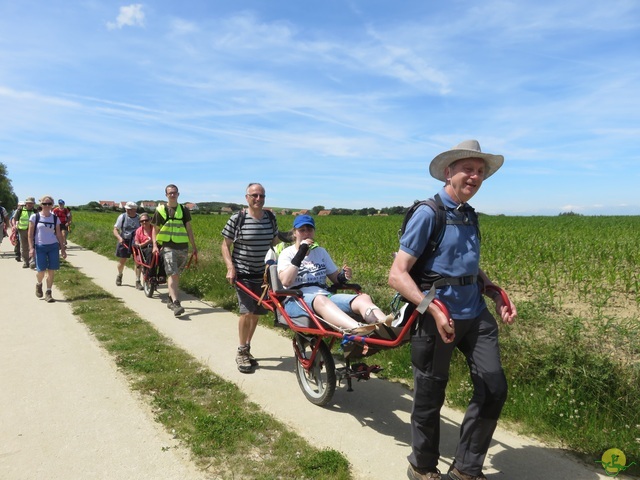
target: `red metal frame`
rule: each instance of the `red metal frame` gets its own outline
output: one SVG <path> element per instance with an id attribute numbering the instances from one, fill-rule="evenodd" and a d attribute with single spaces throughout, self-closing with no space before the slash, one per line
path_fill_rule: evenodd
<path id="1" fill-rule="evenodd" d="M 402 329 L 393 340 L 367 336 L 346 334 L 329 328 L 322 323 L 304 301 L 298 302 L 315 326 L 309 327 L 302 327 L 294 323 L 281 303 L 288 297 L 302 298 L 302 293 L 298 290 L 284 290 L 274 291 L 270 289 L 261 301 L 262 306 L 272 312 L 278 311 L 285 320 L 292 331 L 331 339 L 330 348 L 336 339 L 356 342 L 364 344 L 375 345 L 379 347 L 392 348 L 396 347 L 403 343 L 406 336 L 409 332 L 419 314 L 414 310 Z M 506 292 L 498 286 L 490 285 L 484 289 L 499 292 L 503 301 L 511 311 L 509 298 Z M 235 281 L 236 286 L 255 299 L 261 300 L 256 294 L 239 281 Z M 434 299 L 433 303 L 449 318 L 448 308 L 438 299 Z M 359 293 L 359 289 L 345 285 L 345 287 Z"/>
<path id="2" fill-rule="evenodd" d="M 416 320 L 420 315 L 415 308 L 399 332 L 395 331 L 395 339 L 377 338 L 373 336 L 353 335 L 335 330 L 325 325 L 313 312 L 302 299 L 302 291 L 293 289 L 272 290 L 265 278 L 267 291 L 263 292 L 262 299 L 240 281 L 234 282 L 237 287 L 260 303 L 264 308 L 282 316 L 291 330 L 296 333 L 318 337 L 320 341 L 313 342 L 310 355 L 307 359 L 301 352 L 295 336 L 292 341 L 296 359 L 305 371 L 309 372 L 313 366 L 320 348 L 326 341 L 330 351 L 336 341 L 351 342 L 362 345 L 363 352 L 367 352 L 370 346 L 376 346 L 372 351 L 394 348 L 405 343 Z M 295 324 L 284 308 L 283 302 L 290 297 L 296 297 L 313 325 L 306 327 Z M 507 295 L 501 288 L 492 285 L 486 288 L 484 293 L 488 290 L 497 291 L 509 309 L 511 304 Z M 342 377 L 347 380 L 348 391 L 352 391 L 351 384 L 352 378 L 363 378 L 360 373 L 352 373 Z M 450 319 L 450 315 L 445 305 L 439 299 L 434 299 L 433 303 Z M 360 294 L 359 286 L 355 285 L 343 285 L 343 289 L 349 289 Z M 349 360 L 346 360 L 347 370 L 349 370 Z"/>
<path id="3" fill-rule="evenodd" d="M 308 334 L 331 339 L 330 348 L 336 339 L 387 348 L 393 348 L 402 344 L 419 314 L 414 310 L 402 329 L 393 340 L 360 335 L 353 335 L 334 330 L 324 325 L 303 300 L 299 302 L 314 326 L 304 327 L 295 324 L 283 307 L 282 302 L 289 297 L 302 298 L 302 293 L 298 290 L 284 290 L 274 291 L 270 289 L 260 303 L 263 307 L 272 312 L 276 311 L 282 315 L 291 330 L 297 333 Z M 240 281 L 236 281 L 236 286 L 256 300 L 261 299 Z M 434 298 L 433 302 L 449 317 L 448 308 L 439 300 Z M 345 285 L 345 287 L 359 293 L 358 289 Z M 311 364 L 317 347 L 308 363 Z M 296 355 L 299 353 L 296 347 Z M 300 361 L 304 364 L 304 359 Z"/>
<path id="4" fill-rule="evenodd" d="M 510 300 L 506 292 L 501 288 L 495 285 L 489 285 L 484 288 L 485 293 L 488 290 L 494 291 L 499 293 L 503 302 L 507 307 L 509 314 L 511 314 L 512 313 L 511 304 Z"/>
<path id="5" fill-rule="evenodd" d="M 147 265 L 144 261 L 142 253 L 141 248 L 136 245 L 133 245 L 132 250 L 134 261 L 139 266 L 147 268 L 153 268 L 158 264 L 159 260 L 159 252 L 157 251 L 152 253 L 151 259 L 151 263 Z"/>

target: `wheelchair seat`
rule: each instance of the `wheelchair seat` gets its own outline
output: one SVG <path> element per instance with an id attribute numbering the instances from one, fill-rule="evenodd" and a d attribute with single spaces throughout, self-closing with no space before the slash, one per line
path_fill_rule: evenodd
<path id="1" fill-rule="evenodd" d="M 285 290 L 278 276 L 277 267 L 276 263 L 268 266 L 268 278 L 270 290 L 277 295 L 279 291 L 283 291 Z M 314 325 L 311 319 L 305 315 L 306 316 L 290 317 L 291 320 L 295 325 L 306 328 L 313 327 Z M 274 312 L 278 326 L 288 327 L 289 326 L 286 320 L 282 314 L 277 308 Z M 292 297 L 288 297 L 283 300 L 283 306 L 286 301 L 296 301 Z"/>

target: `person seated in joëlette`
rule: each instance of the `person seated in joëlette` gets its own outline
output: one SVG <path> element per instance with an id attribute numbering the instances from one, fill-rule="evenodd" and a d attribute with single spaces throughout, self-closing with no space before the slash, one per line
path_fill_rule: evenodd
<path id="1" fill-rule="evenodd" d="M 389 318 L 373 302 L 370 296 L 364 293 L 352 294 L 343 293 L 333 294 L 329 291 L 326 283 L 327 278 L 337 284 L 343 284 L 352 278 L 352 269 L 346 265 L 339 270 L 326 250 L 315 242 L 315 221 L 310 215 L 299 215 L 294 221 L 294 244 L 284 249 L 278 258 L 278 277 L 286 289 L 301 289 L 303 295 L 302 300 L 329 325 L 346 333 L 365 334 L 373 332 L 378 324 L 387 322 Z M 291 318 L 308 315 L 303 307 L 293 297 L 284 303 L 285 310 Z M 359 322 L 349 315 L 356 314 L 362 318 L 363 322 Z"/>

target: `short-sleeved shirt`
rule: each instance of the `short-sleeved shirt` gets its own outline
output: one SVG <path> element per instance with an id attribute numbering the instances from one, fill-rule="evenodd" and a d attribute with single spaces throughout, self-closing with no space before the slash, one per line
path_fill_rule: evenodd
<path id="1" fill-rule="evenodd" d="M 58 218 L 61 224 L 66 225 L 69 220 L 70 220 L 71 216 L 71 212 L 69 208 L 65 207 L 59 208 L 61 207 L 56 207 L 53 209 L 53 213 L 58 216 Z"/>
<path id="2" fill-rule="evenodd" d="M 297 286 L 305 284 L 309 285 L 301 288 L 303 293 L 328 294 L 329 292 L 320 286 L 326 285 L 328 276 L 336 272 L 338 269 L 326 250 L 322 247 L 317 247 L 310 250 L 302 261 L 295 279 L 291 285 L 285 285 L 285 288 L 294 288 Z M 299 251 L 295 244 L 283 250 L 278 259 L 278 272 L 284 271 L 291 265 L 291 261 Z M 313 286 L 308 284 L 317 284 Z"/>
<path id="3" fill-rule="evenodd" d="M 453 224 L 446 226 L 443 239 L 432 257 L 428 259 L 425 265 L 425 271 L 435 272 L 445 277 L 458 277 L 479 274 L 480 250 L 480 239 L 476 225 Z M 475 318 L 487 307 L 478 286 L 474 284 L 465 286 L 444 286 L 437 290 L 436 297 L 442 301 L 448 308 L 452 318 L 462 320 Z M 426 247 L 430 235 L 435 225 L 435 213 L 429 206 L 423 205 L 417 208 L 407 225 L 405 232 L 400 240 L 400 250 L 418 259 Z M 454 208 L 458 205 L 443 189 L 438 193 L 446 207 Z M 448 209 L 446 213 L 448 218 L 462 218 L 466 213 Z"/>
<path id="4" fill-rule="evenodd" d="M 41 214 L 32 214 L 28 220 L 35 225 L 35 239 L 34 244 L 37 245 L 49 245 L 59 243 L 56 234 L 55 227 L 57 223 L 54 215 L 52 214 L 47 217 Z M 39 215 L 37 226 L 35 223 L 36 215 Z"/>
<path id="5" fill-rule="evenodd" d="M 147 234 L 143 226 L 140 226 L 136 231 L 134 241 L 138 244 L 143 244 L 143 243 L 151 240 L 151 234 Z"/>
<path id="6" fill-rule="evenodd" d="M 114 227 L 118 229 L 123 239 L 128 241 L 133 239 L 136 231 L 140 227 L 139 216 L 130 217 L 126 212 L 117 217 Z"/>
<path id="7" fill-rule="evenodd" d="M 246 213 L 244 221 L 236 239 L 236 230 L 239 214 L 234 214 L 230 217 L 222 231 L 222 235 L 231 241 L 235 240 L 232 253 L 232 261 L 238 277 L 255 278 L 264 275 L 265 263 L 265 257 L 278 233 L 278 229 L 267 212 L 263 210 L 263 216 L 259 220 Z"/>

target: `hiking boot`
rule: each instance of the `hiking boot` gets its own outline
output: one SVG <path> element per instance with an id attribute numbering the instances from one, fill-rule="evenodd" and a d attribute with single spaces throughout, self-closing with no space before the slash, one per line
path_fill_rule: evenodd
<path id="1" fill-rule="evenodd" d="M 143 288 L 142 284 L 140 280 L 137 280 L 136 283 L 135 288 L 138 290 L 143 290 Z"/>
<path id="2" fill-rule="evenodd" d="M 255 358 L 251 353 L 250 349 L 251 349 L 250 345 L 247 345 L 246 349 L 249 360 L 252 366 L 255 367 L 259 365 L 258 361 Z"/>
<path id="3" fill-rule="evenodd" d="M 37 283 L 36 285 L 36 289 L 35 291 L 36 297 L 41 298 L 43 297 L 43 287 L 41 283 Z"/>
<path id="4" fill-rule="evenodd" d="M 14 259 L 18 262 L 21 262 L 22 260 L 22 258 L 21 257 L 17 257 Z"/>
<path id="5" fill-rule="evenodd" d="M 248 349 L 245 347 L 239 347 L 237 351 L 236 360 L 237 365 L 238 369 L 241 373 L 247 373 L 251 372 L 252 368 L 250 358 L 248 353 Z"/>
<path id="6" fill-rule="evenodd" d="M 29 263 L 27 262 L 23 262 L 22 268 L 29 268 Z"/>
<path id="7" fill-rule="evenodd" d="M 178 316 L 182 315 L 185 311 L 185 309 L 183 308 L 178 300 L 177 300 L 173 302 L 173 307 L 172 309 L 174 313 L 174 316 L 178 317 Z"/>
<path id="8" fill-rule="evenodd" d="M 44 298 L 46 302 L 51 303 L 55 302 L 55 299 L 52 298 L 52 294 L 51 290 L 47 290 Z"/>
<path id="9" fill-rule="evenodd" d="M 430 472 L 421 472 L 410 464 L 407 470 L 407 475 L 409 479 L 414 480 L 441 480 L 441 476 L 440 472 L 436 469 L 436 471 Z"/>
<path id="10" fill-rule="evenodd" d="M 122 284 L 122 280 L 123 274 L 118 274 L 116 278 L 116 284 L 117 286 L 121 286 Z"/>
<path id="11" fill-rule="evenodd" d="M 482 473 L 476 476 L 467 474 L 460 471 L 455 467 L 451 467 L 448 473 L 448 477 L 453 480 L 487 480 L 486 476 Z"/>

